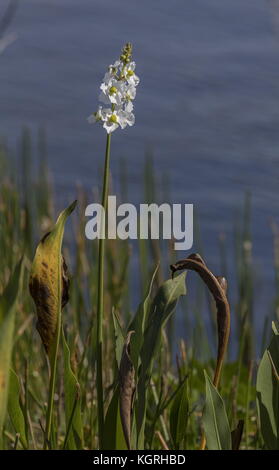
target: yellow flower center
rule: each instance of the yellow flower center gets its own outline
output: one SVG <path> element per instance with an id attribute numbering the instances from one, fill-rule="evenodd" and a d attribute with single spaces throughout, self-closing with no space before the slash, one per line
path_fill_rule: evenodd
<path id="1" fill-rule="evenodd" d="M 117 88 L 114 86 L 112 86 L 109 91 L 109 92 L 111 95 L 117 92 Z"/>
<path id="2" fill-rule="evenodd" d="M 109 117 L 110 122 L 115 123 L 117 123 L 117 116 L 114 114 L 112 114 L 110 118 Z"/>
<path id="3" fill-rule="evenodd" d="M 127 75 L 129 76 L 133 76 L 134 74 L 135 73 L 131 70 L 128 70 Z"/>

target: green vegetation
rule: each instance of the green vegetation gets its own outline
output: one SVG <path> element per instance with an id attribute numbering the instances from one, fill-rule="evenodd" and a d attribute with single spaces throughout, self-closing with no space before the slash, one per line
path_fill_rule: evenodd
<path id="1" fill-rule="evenodd" d="M 261 361 L 257 361 L 253 328 L 253 303 L 258 299 L 254 283 L 248 199 L 244 211 L 244 223 L 239 221 L 235 236 L 235 261 L 237 306 L 230 306 L 234 316 L 232 336 L 237 340 L 235 360 L 226 349 L 230 322 L 225 279 L 215 277 L 200 256 L 192 256 L 180 264 L 170 242 L 167 246 L 156 240 L 140 240 L 136 249 L 140 255 L 132 252 L 129 242 L 107 239 L 105 252 L 104 305 L 102 312 L 102 391 L 97 392 L 98 337 L 97 319 L 98 277 L 98 241 L 87 241 L 84 235 L 84 212 L 88 199 L 86 192 L 78 187 L 78 203 L 70 206 L 59 215 L 47 168 L 44 132 L 39 132 L 38 158 L 39 164 L 36 176 L 31 170 L 31 139 L 28 130 L 23 130 L 19 158 L 15 161 L 3 142 L 0 148 L 0 248 L 1 258 L 0 281 L 0 449 L 11 449 L 115 449 L 279 449 L 279 337 L 275 313 L 279 302 L 276 296 L 271 314 L 269 306 L 263 316 L 266 320 L 266 329 L 256 341 L 264 347 Z M 148 157 L 143 177 L 145 201 L 158 200 L 168 184 L 161 185 L 152 165 L 152 159 Z M 229 300 L 232 277 L 226 266 L 226 246 L 222 238 L 220 245 L 222 273 L 228 282 Z M 141 302 L 135 312 L 132 308 L 132 285 L 140 285 Z M 198 272 L 195 294 L 186 291 L 188 279 L 196 276 L 191 270 Z M 98 430 L 98 409 L 104 412 L 102 440 Z M 128 183 L 123 165 L 121 192 L 126 194 Z M 275 281 L 278 293 L 279 266 L 275 249 Z M 178 336 L 175 317 L 179 314 L 182 326 L 182 337 Z M 206 310 L 210 313 L 210 327 L 205 327 L 203 319 Z M 275 248 L 279 238 L 275 232 Z M 97 406 L 101 395 L 104 401 Z M 187 342 L 183 337 L 187 328 Z"/>

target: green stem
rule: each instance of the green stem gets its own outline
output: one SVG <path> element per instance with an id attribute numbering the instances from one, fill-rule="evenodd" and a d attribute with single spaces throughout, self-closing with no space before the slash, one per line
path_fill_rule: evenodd
<path id="1" fill-rule="evenodd" d="M 104 238 L 100 238 L 99 243 L 98 277 L 98 294 L 97 317 L 97 393 L 98 415 L 99 446 L 101 450 L 103 447 L 104 416 L 103 395 L 102 366 L 102 354 L 103 332 L 104 293 L 104 267 L 105 245 L 106 218 L 108 199 L 110 153 L 111 134 L 107 134 L 106 151 L 104 172 L 103 183 L 102 204 L 104 211 L 101 226 L 101 235 L 104 229 Z"/>
<path id="2" fill-rule="evenodd" d="M 53 407 L 55 388 L 56 378 L 57 364 L 57 360 L 59 344 L 61 335 L 61 311 L 58 318 L 57 332 L 54 349 L 52 354 L 50 368 L 51 366 L 51 372 L 49 390 L 47 410 L 46 417 L 46 426 L 45 433 L 44 450 L 46 450 L 49 446 L 50 441 L 51 429 L 53 411 Z"/>
<path id="3" fill-rule="evenodd" d="M 50 446 L 51 429 L 53 413 L 53 406 L 56 380 L 57 362 L 59 346 L 61 335 L 61 306 L 57 316 L 57 323 L 55 340 L 50 353 L 50 367 L 51 371 L 49 388 L 48 401 L 46 416 L 46 423 L 44 445 L 44 451 L 51 447 Z M 60 279 L 58 290 L 58 305 L 62 306 L 61 305 L 61 301 L 62 279 Z M 59 256 L 59 268 L 58 272 L 61 273 L 61 256 Z"/>

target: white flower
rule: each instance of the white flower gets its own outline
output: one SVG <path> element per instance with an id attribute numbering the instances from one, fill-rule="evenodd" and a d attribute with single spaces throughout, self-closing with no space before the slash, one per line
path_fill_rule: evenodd
<path id="1" fill-rule="evenodd" d="M 107 132 L 109 134 L 116 130 L 120 124 L 119 116 L 117 110 L 113 110 L 109 108 L 107 108 L 102 110 L 102 116 L 103 126 L 104 128 Z"/>
<path id="2" fill-rule="evenodd" d="M 118 113 L 120 113 L 118 109 L 113 110 L 110 108 L 106 108 L 102 110 L 102 115 L 103 127 L 106 129 L 107 133 L 110 133 L 117 129 L 120 124 L 119 117 Z"/>
<path id="3" fill-rule="evenodd" d="M 107 133 L 111 133 L 115 130 L 120 126 L 123 130 L 127 125 L 132 126 L 135 121 L 135 117 L 133 113 L 133 106 L 130 101 L 124 108 L 118 107 L 114 109 L 108 108 L 101 109 L 100 114 L 100 118 L 103 122 L 103 126 Z"/>
<path id="4" fill-rule="evenodd" d="M 128 102 L 135 99 L 136 93 L 136 87 L 132 84 L 128 84 L 125 89 L 123 94 L 123 98 L 124 102 Z"/>
<path id="5" fill-rule="evenodd" d="M 124 66 L 123 73 L 128 83 L 133 85 L 136 86 L 138 85 L 140 80 L 138 76 L 135 74 L 135 70 L 136 66 L 135 62 L 130 62 L 130 63 Z"/>
<path id="6" fill-rule="evenodd" d="M 124 108 L 124 110 L 119 110 L 118 115 L 119 119 L 119 123 L 122 129 L 124 129 L 127 125 L 132 126 L 134 125 L 135 121 L 135 117 L 133 113 L 132 114 L 133 109 L 133 105 L 130 101 Z"/>
<path id="7" fill-rule="evenodd" d="M 115 78 L 115 76 L 109 69 L 108 73 L 107 71 L 103 79 L 103 83 L 107 84 L 110 81 Z"/>
<path id="8" fill-rule="evenodd" d="M 122 61 L 118 60 L 113 63 L 115 64 L 111 64 L 108 69 L 110 74 L 114 77 L 117 77 L 120 73 L 120 72 L 123 67 Z"/>
<path id="9" fill-rule="evenodd" d="M 116 78 L 109 78 L 108 76 L 108 79 L 102 83 L 100 87 L 101 91 L 99 98 L 100 101 L 106 104 L 112 103 L 118 106 L 121 105 L 122 99 L 123 99 L 124 83 L 115 79 Z"/>
<path id="10" fill-rule="evenodd" d="M 92 124 L 101 120 L 102 120 L 102 106 L 99 106 L 98 111 L 90 115 L 87 119 L 90 124 Z"/>

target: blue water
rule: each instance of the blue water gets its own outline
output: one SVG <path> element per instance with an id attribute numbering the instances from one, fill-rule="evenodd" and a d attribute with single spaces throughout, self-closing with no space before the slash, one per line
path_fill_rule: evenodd
<path id="1" fill-rule="evenodd" d="M 77 181 L 88 188 L 96 183 L 104 152 L 104 134 L 102 128 L 87 125 L 86 117 L 97 108 L 98 88 L 107 65 L 116 59 L 123 44 L 128 41 L 133 42 L 137 71 L 141 79 L 135 106 L 136 126 L 113 134 L 112 151 L 112 171 L 116 178 L 119 173 L 119 157 L 126 156 L 131 189 L 129 196 L 131 201 L 140 201 L 142 192 L 142 170 L 146 148 L 153 148 L 157 173 L 167 173 L 171 181 L 174 202 L 194 203 L 199 215 L 205 254 L 213 269 L 219 271 L 218 234 L 225 231 L 232 247 L 234 214 L 241 207 L 245 191 L 250 190 L 252 194 L 255 271 L 258 281 L 257 316 L 260 329 L 267 297 L 273 291 L 272 238 L 269 223 L 271 218 L 278 219 L 279 131 L 279 35 L 277 27 L 279 15 L 279 1 L 249 0 L 185 0 L 159 1 L 143 0 L 139 2 L 128 0 L 27 0 L 21 2 L 10 30 L 18 32 L 18 40 L 0 56 L 0 133 L 9 137 L 10 144 L 15 147 L 22 125 L 27 123 L 33 130 L 39 126 L 46 126 L 49 145 L 49 161 L 58 191 L 71 201 Z M 8 0 L 0 0 L 2 10 Z"/>

